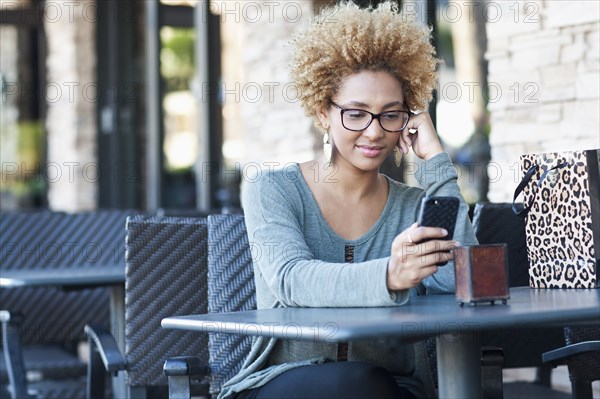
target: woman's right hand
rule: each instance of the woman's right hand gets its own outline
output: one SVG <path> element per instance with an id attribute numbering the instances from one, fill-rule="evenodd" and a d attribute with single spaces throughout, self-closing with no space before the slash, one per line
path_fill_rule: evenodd
<path id="1" fill-rule="evenodd" d="M 419 227 L 417 222 L 394 238 L 391 248 L 391 253 L 387 273 L 387 290 L 394 291 L 409 289 L 415 287 L 424 279 L 437 271 L 438 264 L 442 264 L 453 259 L 451 249 L 460 246 L 458 242 L 441 239 L 448 235 L 445 229 L 434 227 Z"/>

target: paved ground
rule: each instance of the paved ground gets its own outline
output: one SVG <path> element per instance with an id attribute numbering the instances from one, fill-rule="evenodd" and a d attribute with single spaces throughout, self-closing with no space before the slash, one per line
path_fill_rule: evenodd
<path id="1" fill-rule="evenodd" d="M 535 392 L 531 387 L 526 384 L 510 384 L 516 381 L 533 381 L 535 377 L 535 368 L 524 368 L 522 369 L 508 369 L 503 371 L 503 382 L 507 384 L 505 388 L 504 395 L 504 399 L 526 399 L 533 398 L 550 399 L 550 397 L 544 395 L 540 392 Z M 554 369 L 552 373 L 552 389 L 570 394 L 566 396 L 556 396 L 551 399 L 559 399 L 563 397 L 570 398 L 571 387 L 567 367 L 561 366 Z M 593 382 L 593 398 L 600 398 L 600 381 Z"/>

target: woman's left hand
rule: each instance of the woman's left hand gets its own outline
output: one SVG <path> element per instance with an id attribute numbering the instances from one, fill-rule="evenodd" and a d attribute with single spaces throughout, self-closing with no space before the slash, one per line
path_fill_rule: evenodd
<path id="1" fill-rule="evenodd" d="M 422 113 L 411 115 L 410 119 L 407 125 L 400 135 L 399 142 L 400 149 L 404 154 L 408 153 L 409 148 L 412 147 L 416 156 L 422 159 L 427 160 L 444 151 L 434 127 L 432 121 L 428 112 L 422 112 Z"/>

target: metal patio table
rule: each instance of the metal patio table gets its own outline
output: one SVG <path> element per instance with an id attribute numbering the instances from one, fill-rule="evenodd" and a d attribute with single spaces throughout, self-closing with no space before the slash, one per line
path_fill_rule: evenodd
<path id="1" fill-rule="evenodd" d="M 532 289 L 528 287 L 518 287 L 510 289 L 510 298 L 507 305 L 495 305 L 459 306 L 454 295 L 434 295 L 411 298 L 406 305 L 394 307 L 359 308 L 284 308 L 237 312 L 181 316 L 165 318 L 162 322 L 163 328 L 274 337 L 284 339 L 296 339 L 334 342 L 389 337 L 404 339 L 408 342 L 432 336 L 436 337 L 439 392 L 440 398 L 481 397 L 481 350 L 479 336 L 480 331 L 499 329 L 517 331 L 522 328 L 583 324 L 600 320 L 600 289 Z M 519 339 L 532 339 L 521 335 Z"/>

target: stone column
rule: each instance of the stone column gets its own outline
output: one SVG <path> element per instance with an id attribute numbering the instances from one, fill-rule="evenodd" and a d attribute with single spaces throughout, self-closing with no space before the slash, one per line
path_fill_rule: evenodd
<path id="1" fill-rule="evenodd" d="M 95 37 L 96 33 L 97 11 L 95 0 L 74 1 L 55 1 L 44 7 L 44 26 L 47 36 L 48 55 L 47 60 L 47 84 L 44 93 L 48 107 L 46 122 L 47 140 L 47 166 L 48 198 L 49 208 L 53 210 L 71 211 L 94 210 L 97 205 L 98 178 L 99 170 L 96 151 L 97 147 L 96 108 L 97 97 L 96 78 L 96 54 Z"/>
<path id="2" fill-rule="evenodd" d="M 235 2 L 237 10 L 232 3 L 224 2 L 220 3 L 228 6 L 229 10 L 220 10 L 222 19 L 240 24 L 244 39 L 241 63 L 243 69 L 241 82 L 226 81 L 221 91 L 226 105 L 233 102 L 238 104 L 241 117 L 245 148 L 244 161 L 249 162 L 277 162 L 281 167 L 290 162 L 301 162 L 314 158 L 317 140 L 311 120 L 304 114 L 288 72 L 291 61 L 291 48 L 288 43 L 296 33 L 304 29 L 313 17 L 313 1 L 293 1 L 287 0 L 279 2 Z"/>
<path id="3" fill-rule="evenodd" d="M 2 185 L 0 192 L 0 207 L 3 211 L 16 210 L 18 206 L 17 197 L 7 190 L 5 185 L 10 185 L 14 180 L 23 181 L 18 172 L 20 160 L 18 151 L 19 143 L 19 133 L 18 129 L 19 109 L 18 104 L 19 98 L 15 95 L 8 95 L 10 86 L 16 87 L 18 80 L 18 33 L 16 27 L 8 25 L 0 25 L 0 52 L 3 56 L 0 60 L 0 138 L 2 144 L 0 148 L 0 160 L 1 164 L 0 181 Z"/>

